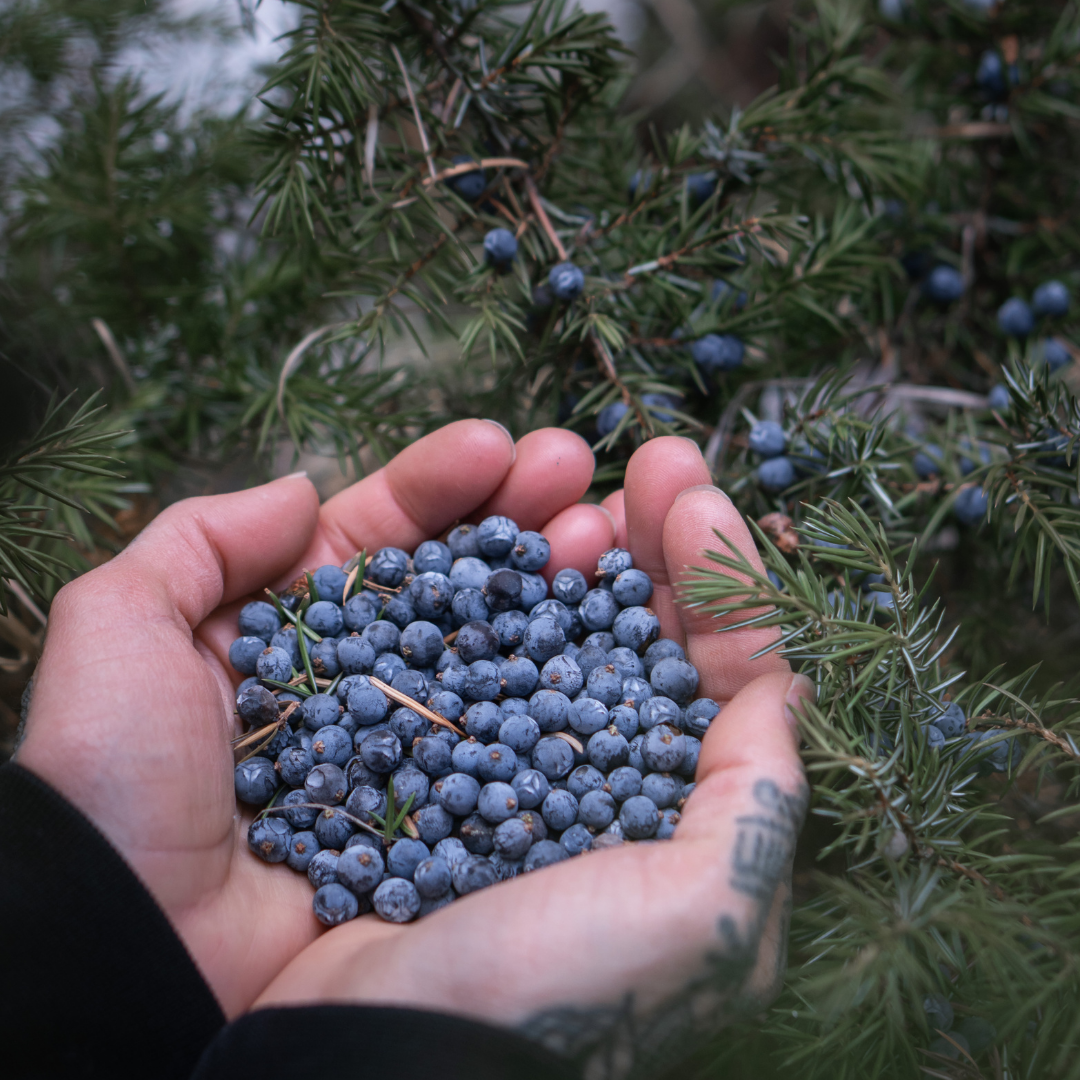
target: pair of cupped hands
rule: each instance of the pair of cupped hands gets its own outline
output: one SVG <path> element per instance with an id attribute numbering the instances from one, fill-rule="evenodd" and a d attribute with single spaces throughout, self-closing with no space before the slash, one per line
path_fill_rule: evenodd
<path id="1" fill-rule="evenodd" d="M 538 430 L 515 442 L 499 424 L 472 419 L 451 424 L 404 449 L 390 464 L 323 503 L 302 473 L 239 493 L 190 499 L 167 508 L 119 556 L 63 588 L 54 602 L 18 763 L 43 778 L 85 814 L 117 849 L 160 905 L 230 1019 L 252 1008 L 328 1001 L 403 1006 L 455 1013 L 513 1028 L 542 1032 L 545 1015 L 603 1016 L 622 1004 L 643 1022 L 687 1005 L 687 994 L 706 995 L 709 1025 L 723 1019 L 734 1001 L 766 1001 L 782 968 L 793 844 L 804 788 L 794 713 L 812 688 L 773 653 L 750 659 L 775 632 L 751 627 L 717 635 L 717 619 L 679 604 L 676 583 L 722 533 L 760 566 L 750 533 L 732 503 L 714 486 L 696 443 L 673 436 L 642 445 L 629 462 L 624 489 L 597 505 L 578 502 L 591 484 L 595 459 L 583 439 L 560 429 Z M 247 848 L 248 813 L 238 810 L 233 791 L 236 674 L 226 659 L 242 604 L 310 569 L 388 545 L 410 550 L 461 520 L 477 521 L 498 513 L 549 537 L 552 555 L 544 576 L 574 566 L 591 579 L 601 552 L 624 545 L 656 584 L 651 606 L 701 674 L 700 693 L 724 703 L 703 744 L 694 791 L 672 842 L 626 845 L 578 857 L 469 896 L 412 925 L 392 925 L 368 915 L 326 932 L 312 915 L 312 890 L 305 876 L 263 864 Z"/>

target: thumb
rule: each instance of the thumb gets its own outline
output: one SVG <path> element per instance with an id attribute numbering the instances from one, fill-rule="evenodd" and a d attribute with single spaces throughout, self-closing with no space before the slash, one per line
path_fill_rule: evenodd
<path id="1" fill-rule="evenodd" d="M 300 558 L 315 532 L 318 516 L 318 496 L 312 484 L 303 475 L 285 478 L 240 492 L 184 500 L 165 509 L 117 558 L 80 580 L 88 585 L 137 590 L 158 609 L 173 609 L 193 628 L 221 604 L 241 597 L 287 570 Z"/>
<path id="2" fill-rule="evenodd" d="M 777 819 L 777 829 L 788 834 L 791 845 L 800 827 L 806 799 L 806 784 L 798 747 L 797 722 L 802 700 L 814 698 L 814 685 L 807 676 L 778 671 L 760 676 L 741 689 L 713 720 L 703 742 L 696 777 L 697 782 L 675 836 L 675 843 L 714 839 L 730 830 L 733 810 L 738 813 L 765 811 Z"/>

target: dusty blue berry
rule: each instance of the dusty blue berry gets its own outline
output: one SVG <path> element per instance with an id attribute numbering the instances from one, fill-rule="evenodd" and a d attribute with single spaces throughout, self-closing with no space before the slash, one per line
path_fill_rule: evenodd
<path id="1" fill-rule="evenodd" d="M 923 285 L 923 294 L 932 301 L 939 304 L 948 304 L 959 300 L 966 290 L 965 282 L 962 275 L 955 268 L 945 265 L 939 265 L 932 270 Z"/>
<path id="2" fill-rule="evenodd" d="M 534 769 L 528 769 L 517 772 L 510 783 L 517 795 L 520 810 L 531 810 L 541 806 L 551 790 L 550 783 L 542 772 Z"/>
<path id="3" fill-rule="evenodd" d="M 585 281 L 583 271 L 573 264 L 568 262 L 556 264 L 550 271 L 548 277 L 548 283 L 555 298 L 564 302 L 569 302 L 580 296 L 584 288 Z"/>
<path id="4" fill-rule="evenodd" d="M 569 858 L 569 852 L 558 843 L 550 840 L 545 840 L 534 843 L 525 857 L 524 872 L 531 872 L 562 861 Z"/>
<path id="5" fill-rule="evenodd" d="M 627 838 L 637 840 L 650 838 L 656 834 L 662 814 L 653 801 L 641 794 L 631 797 L 624 802 L 619 813 L 619 822 L 623 832 Z"/>
<path id="6" fill-rule="evenodd" d="M 1034 315 L 1029 305 L 1022 299 L 1014 297 L 1006 301 L 998 310 L 997 319 L 999 327 L 1006 335 L 1018 338 L 1025 338 L 1030 335 L 1034 327 Z"/>
<path id="7" fill-rule="evenodd" d="M 1070 304 L 1070 295 L 1068 289 L 1061 281 L 1051 280 L 1040 284 L 1034 291 L 1032 305 L 1036 314 L 1043 317 L 1061 318 L 1065 316 L 1068 312 Z"/>
<path id="8" fill-rule="evenodd" d="M 237 764 L 234 769 L 234 786 L 237 799 L 251 806 L 266 806 L 279 784 L 273 762 L 264 757 L 258 756 Z"/>
<path id="9" fill-rule="evenodd" d="M 238 619 L 240 635 L 258 637 L 265 643 L 269 643 L 272 637 L 281 629 L 282 620 L 275 607 L 263 601 L 255 601 L 247 604 L 241 609 Z"/>
<path id="10" fill-rule="evenodd" d="M 356 917 L 359 911 L 359 903 L 357 897 L 342 885 L 335 883 L 321 886 L 314 895 L 312 905 L 315 916 L 324 925 L 330 927 L 339 925 Z"/>
<path id="11" fill-rule="evenodd" d="M 336 881 L 359 897 L 374 890 L 381 882 L 386 868 L 384 858 L 380 850 L 366 845 L 356 845 L 345 850 L 338 856 L 335 868 Z"/>
<path id="12" fill-rule="evenodd" d="M 567 606 L 577 604 L 583 599 L 588 590 L 588 584 L 584 576 L 579 571 L 568 568 L 559 571 L 552 580 L 551 590 L 554 597 Z"/>

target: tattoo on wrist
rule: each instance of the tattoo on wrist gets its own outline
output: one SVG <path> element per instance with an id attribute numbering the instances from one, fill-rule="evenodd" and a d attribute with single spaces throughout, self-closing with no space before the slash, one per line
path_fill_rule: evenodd
<path id="1" fill-rule="evenodd" d="M 637 1008 L 634 992 L 627 992 L 619 1001 L 595 1005 L 570 1005 L 547 1009 L 529 1018 L 519 1030 L 557 1053 L 582 1061 L 586 1080 L 615 1080 L 645 1072 L 660 1059 L 683 1056 L 729 1022 L 761 1008 L 778 992 L 786 962 L 787 923 L 790 912 L 790 874 L 794 849 L 809 797 L 805 783 L 794 793 L 786 793 L 771 778 L 761 778 L 755 783 L 752 793 L 755 810 L 736 819 L 737 830 L 731 857 L 730 887 L 754 901 L 749 921 L 724 912 L 717 922 L 717 947 L 704 958 L 704 971 L 699 971 L 675 994 L 645 1015 Z M 781 933 L 775 957 L 765 957 L 767 972 L 758 973 L 764 931 L 776 903 L 783 905 Z"/>

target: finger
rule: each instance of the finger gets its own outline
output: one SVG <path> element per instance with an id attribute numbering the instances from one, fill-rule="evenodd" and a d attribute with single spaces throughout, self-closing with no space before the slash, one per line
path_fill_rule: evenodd
<path id="1" fill-rule="evenodd" d="M 814 685 L 806 676 L 777 671 L 757 677 L 735 694 L 710 725 L 702 744 L 696 775 L 696 785 L 676 832 L 676 842 L 689 843 L 712 837 L 732 805 L 744 806 L 756 801 L 753 787 L 764 780 L 789 796 L 805 797 L 805 778 L 798 750 L 797 720 L 802 701 L 814 697 Z M 783 807 L 799 808 L 781 799 L 776 805 L 782 817 Z"/>
<path id="2" fill-rule="evenodd" d="M 615 545 L 615 525 L 611 514 L 604 508 L 595 504 L 576 504 L 565 509 L 545 525 L 542 531 L 551 544 L 551 558 L 542 572 L 549 584 L 558 571 L 565 568 L 577 569 L 591 582 L 600 555 Z"/>
<path id="3" fill-rule="evenodd" d="M 581 498 L 590 486 L 596 461 L 587 442 L 575 433 L 560 428 L 545 428 L 526 434 L 516 443 L 517 458 L 497 490 L 471 517 L 475 522 L 491 515 L 505 515 L 517 523 L 522 530 L 539 530 L 555 515 Z"/>
<path id="4" fill-rule="evenodd" d="M 424 540 L 438 535 L 455 521 L 469 515 L 498 489 L 514 462 L 515 448 L 508 432 L 499 424 L 482 420 L 464 420 L 445 426 L 404 449 L 382 469 L 329 499 L 321 510 L 318 535 L 305 558 L 310 569 L 327 562 L 340 563 L 363 548 L 371 552 L 384 546 L 397 546 L 410 552 Z"/>
<path id="5" fill-rule="evenodd" d="M 716 532 L 727 538 L 759 572 L 764 570 L 755 545 L 741 514 L 718 488 L 707 486 L 686 491 L 676 497 L 665 519 L 662 530 L 668 587 L 660 589 L 653 602 L 664 626 L 677 622 L 689 658 L 701 675 L 700 693 L 723 701 L 730 698 L 750 680 L 766 672 L 790 670 L 786 661 L 773 651 L 751 660 L 752 655 L 777 640 L 780 631 L 775 627 L 750 627 L 718 633 L 719 628 L 747 618 L 752 612 L 735 613 L 718 618 L 705 609 L 675 603 L 681 586 L 697 567 L 717 567 L 706 560 L 703 553 L 709 549 L 731 554 Z"/>
<path id="6" fill-rule="evenodd" d="M 625 493 L 622 488 L 603 499 L 601 505 L 611 513 L 615 523 L 615 546 L 629 549 L 626 521 Z"/>
<path id="7" fill-rule="evenodd" d="M 650 605 L 660 618 L 663 635 L 683 642 L 683 633 L 675 612 L 664 551 L 663 523 L 677 495 L 688 487 L 711 482 L 706 464 L 696 444 L 682 437 L 667 436 L 649 440 L 633 454 L 627 466 L 624 493 L 624 508 L 628 546 L 636 567 L 648 573 L 655 586 Z"/>
<path id="8" fill-rule="evenodd" d="M 315 489 L 306 478 L 298 475 L 237 493 L 187 499 L 164 510 L 116 558 L 65 587 L 55 601 L 64 617 L 58 622 L 85 636 L 108 630 L 101 649 L 114 649 L 116 628 L 125 623 L 113 621 L 118 610 L 137 611 L 142 619 L 179 615 L 192 629 L 219 605 L 245 595 L 291 566 L 308 544 L 316 528 L 318 501 Z M 54 649 L 67 646 L 67 633 L 50 636 Z"/>

